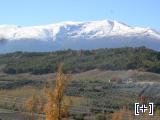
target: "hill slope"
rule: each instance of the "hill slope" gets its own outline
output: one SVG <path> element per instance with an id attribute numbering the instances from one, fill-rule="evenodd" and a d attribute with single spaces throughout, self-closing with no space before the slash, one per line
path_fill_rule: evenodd
<path id="1" fill-rule="evenodd" d="M 86 50 L 81 50 L 77 51 L 73 50 L 58 51 L 56 52 L 36 53 L 16 52 L 17 53 L 4 54 L 0 55 L 0 67 L 2 71 L 8 73 L 12 74 L 19 73 L 23 73 L 30 72 L 34 74 L 41 74 L 46 73 L 55 72 L 57 64 L 60 62 L 64 62 L 64 71 L 67 72 L 73 72 L 71 73 L 81 72 L 98 68 L 98 69 L 111 70 L 120 70 L 137 69 L 145 71 L 149 71 L 153 72 L 160 73 L 160 52 L 155 51 L 148 49 L 144 47 L 139 47 L 141 48 L 122 48 L 108 49 Z"/>

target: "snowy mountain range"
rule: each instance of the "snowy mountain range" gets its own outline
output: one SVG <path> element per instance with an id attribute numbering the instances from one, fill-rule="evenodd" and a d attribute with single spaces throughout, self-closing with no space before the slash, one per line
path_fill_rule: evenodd
<path id="1" fill-rule="evenodd" d="M 101 21 L 79 22 L 66 22 L 60 23 L 41 26 L 24 27 L 13 25 L 0 25 L 0 53 L 3 53 L 19 51 L 32 51 L 39 52 L 59 50 L 68 49 L 68 48 L 73 49 L 88 49 L 107 48 L 128 47 L 132 47 L 145 46 L 152 49 L 160 51 L 160 33 L 155 30 L 149 28 L 133 27 L 120 22 L 107 20 L 103 20 Z"/>

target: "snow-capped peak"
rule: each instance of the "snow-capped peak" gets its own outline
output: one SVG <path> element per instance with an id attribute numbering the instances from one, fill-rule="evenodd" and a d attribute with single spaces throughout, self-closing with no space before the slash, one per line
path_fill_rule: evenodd
<path id="1" fill-rule="evenodd" d="M 18 26 L 14 25 L 0 25 L 0 39 L 18 40 L 23 39 L 28 39 L 47 40 L 55 40 L 57 35 L 58 34 L 65 35 L 66 38 L 66 36 L 69 38 L 79 38 L 77 37 L 89 38 L 113 36 L 121 35 L 126 36 L 134 35 L 139 34 L 145 34 L 152 35 L 155 37 L 156 37 L 160 38 L 160 33 L 154 31 L 154 30 L 146 28 L 135 27 L 131 27 L 123 23 L 118 22 L 116 21 L 106 20 L 102 20 L 100 21 L 80 22 L 71 22 L 73 21 L 59 23 L 48 25 L 41 26 L 23 27 Z"/>
<path id="2" fill-rule="evenodd" d="M 117 21 L 107 20 L 102 20 L 100 21 L 77 22 L 67 21 L 69 22 L 63 22 L 54 24 L 37 26 L 31 26 L 27 27 L 12 25 L 0 25 L 0 53 L 12 52 L 17 51 L 38 51 L 36 52 L 43 51 L 49 51 L 65 49 L 90 49 L 105 48 L 126 47 L 145 46 L 152 49 L 160 51 L 160 33 L 155 30 L 149 28 L 133 27 Z"/>

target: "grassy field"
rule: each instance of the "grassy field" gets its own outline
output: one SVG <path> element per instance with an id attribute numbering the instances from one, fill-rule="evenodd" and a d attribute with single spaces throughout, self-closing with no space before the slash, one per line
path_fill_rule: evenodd
<path id="1" fill-rule="evenodd" d="M 114 112 L 119 110 L 123 108 L 123 107 L 127 107 L 127 109 L 133 110 L 134 102 L 140 101 L 140 96 L 145 96 L 147 102 L 151 101 L 159 105 L 160 93 L 159 94 L 160 86 L 160 75 L 155 73 L 145 72 L 141 72 L 136 70 L 120 71 L 104 71 L 96 69 L 89 71 L 80 73 L 72 74 L 72 79 L 69 83 L 68 87 L 65 93 L 72 101 L 71 108 L 71 112 L 74 117 L 78 115 L 88 116 L 82 111 L 86 112 L 88 111 L 90 117 L 96 115 L 100 114 L 104 112 L 109 116 Z M 0 108 L 23 111 L 25 102 L 28 98 L 34 95 L 43 96 L 44 92 L 44 87 L 48 85 L 48 81 L 49 82 L 54 84 L 54 80 L 55 74 L 51 74 L 35 75 L 27 73 L 23 74 L 7 75 L 9 74 L 0 73 Z M 13 115 L 17 114 L 9 113 L 6 116 Z M 5 113 L 0 113 L 4 115 L 2 116 L 5 117 Z"/>
<path id="2" fill-rule="evenodd" d="M 34 116 L 33 118 L 30 114 L 21 112 L 11 111 L 13 110 L 0 109 L 0 119 L 3 120 L 38 120 L 39 115 L 38 117 L 38 115 L 34 115 Z"/>

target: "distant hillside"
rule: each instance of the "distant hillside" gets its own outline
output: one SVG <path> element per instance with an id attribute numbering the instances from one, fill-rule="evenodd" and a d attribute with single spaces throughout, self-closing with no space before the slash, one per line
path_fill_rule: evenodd
<path id="1" fill-rule="evenodd" d="M 68 50 L 52 52 L 41 52 L 35 53 L 18 52 L 14 53 L 2 54 L 0 56 L 0 67 L 1 71 L 7 73 L 11 74 L 24 73 L 30 72 L 34 74 L 38 74 L 51 73 L 56 71 L 56 67 L 58 63 L 63 62 L 64 62 L 64 72 L 69 72 L 74 73 L 81 72 L 93 69 L 112 70 L 121 70 L 136 69 L 144 71 L 149 71 L 153 72 L 160 73 L 160 52 L 148 49 L 144 47 L 141 47 L 137 48 L 122 48 L 108 49 L 86 50 L 77 50 L 79 51 L 72 50 Z"/>

